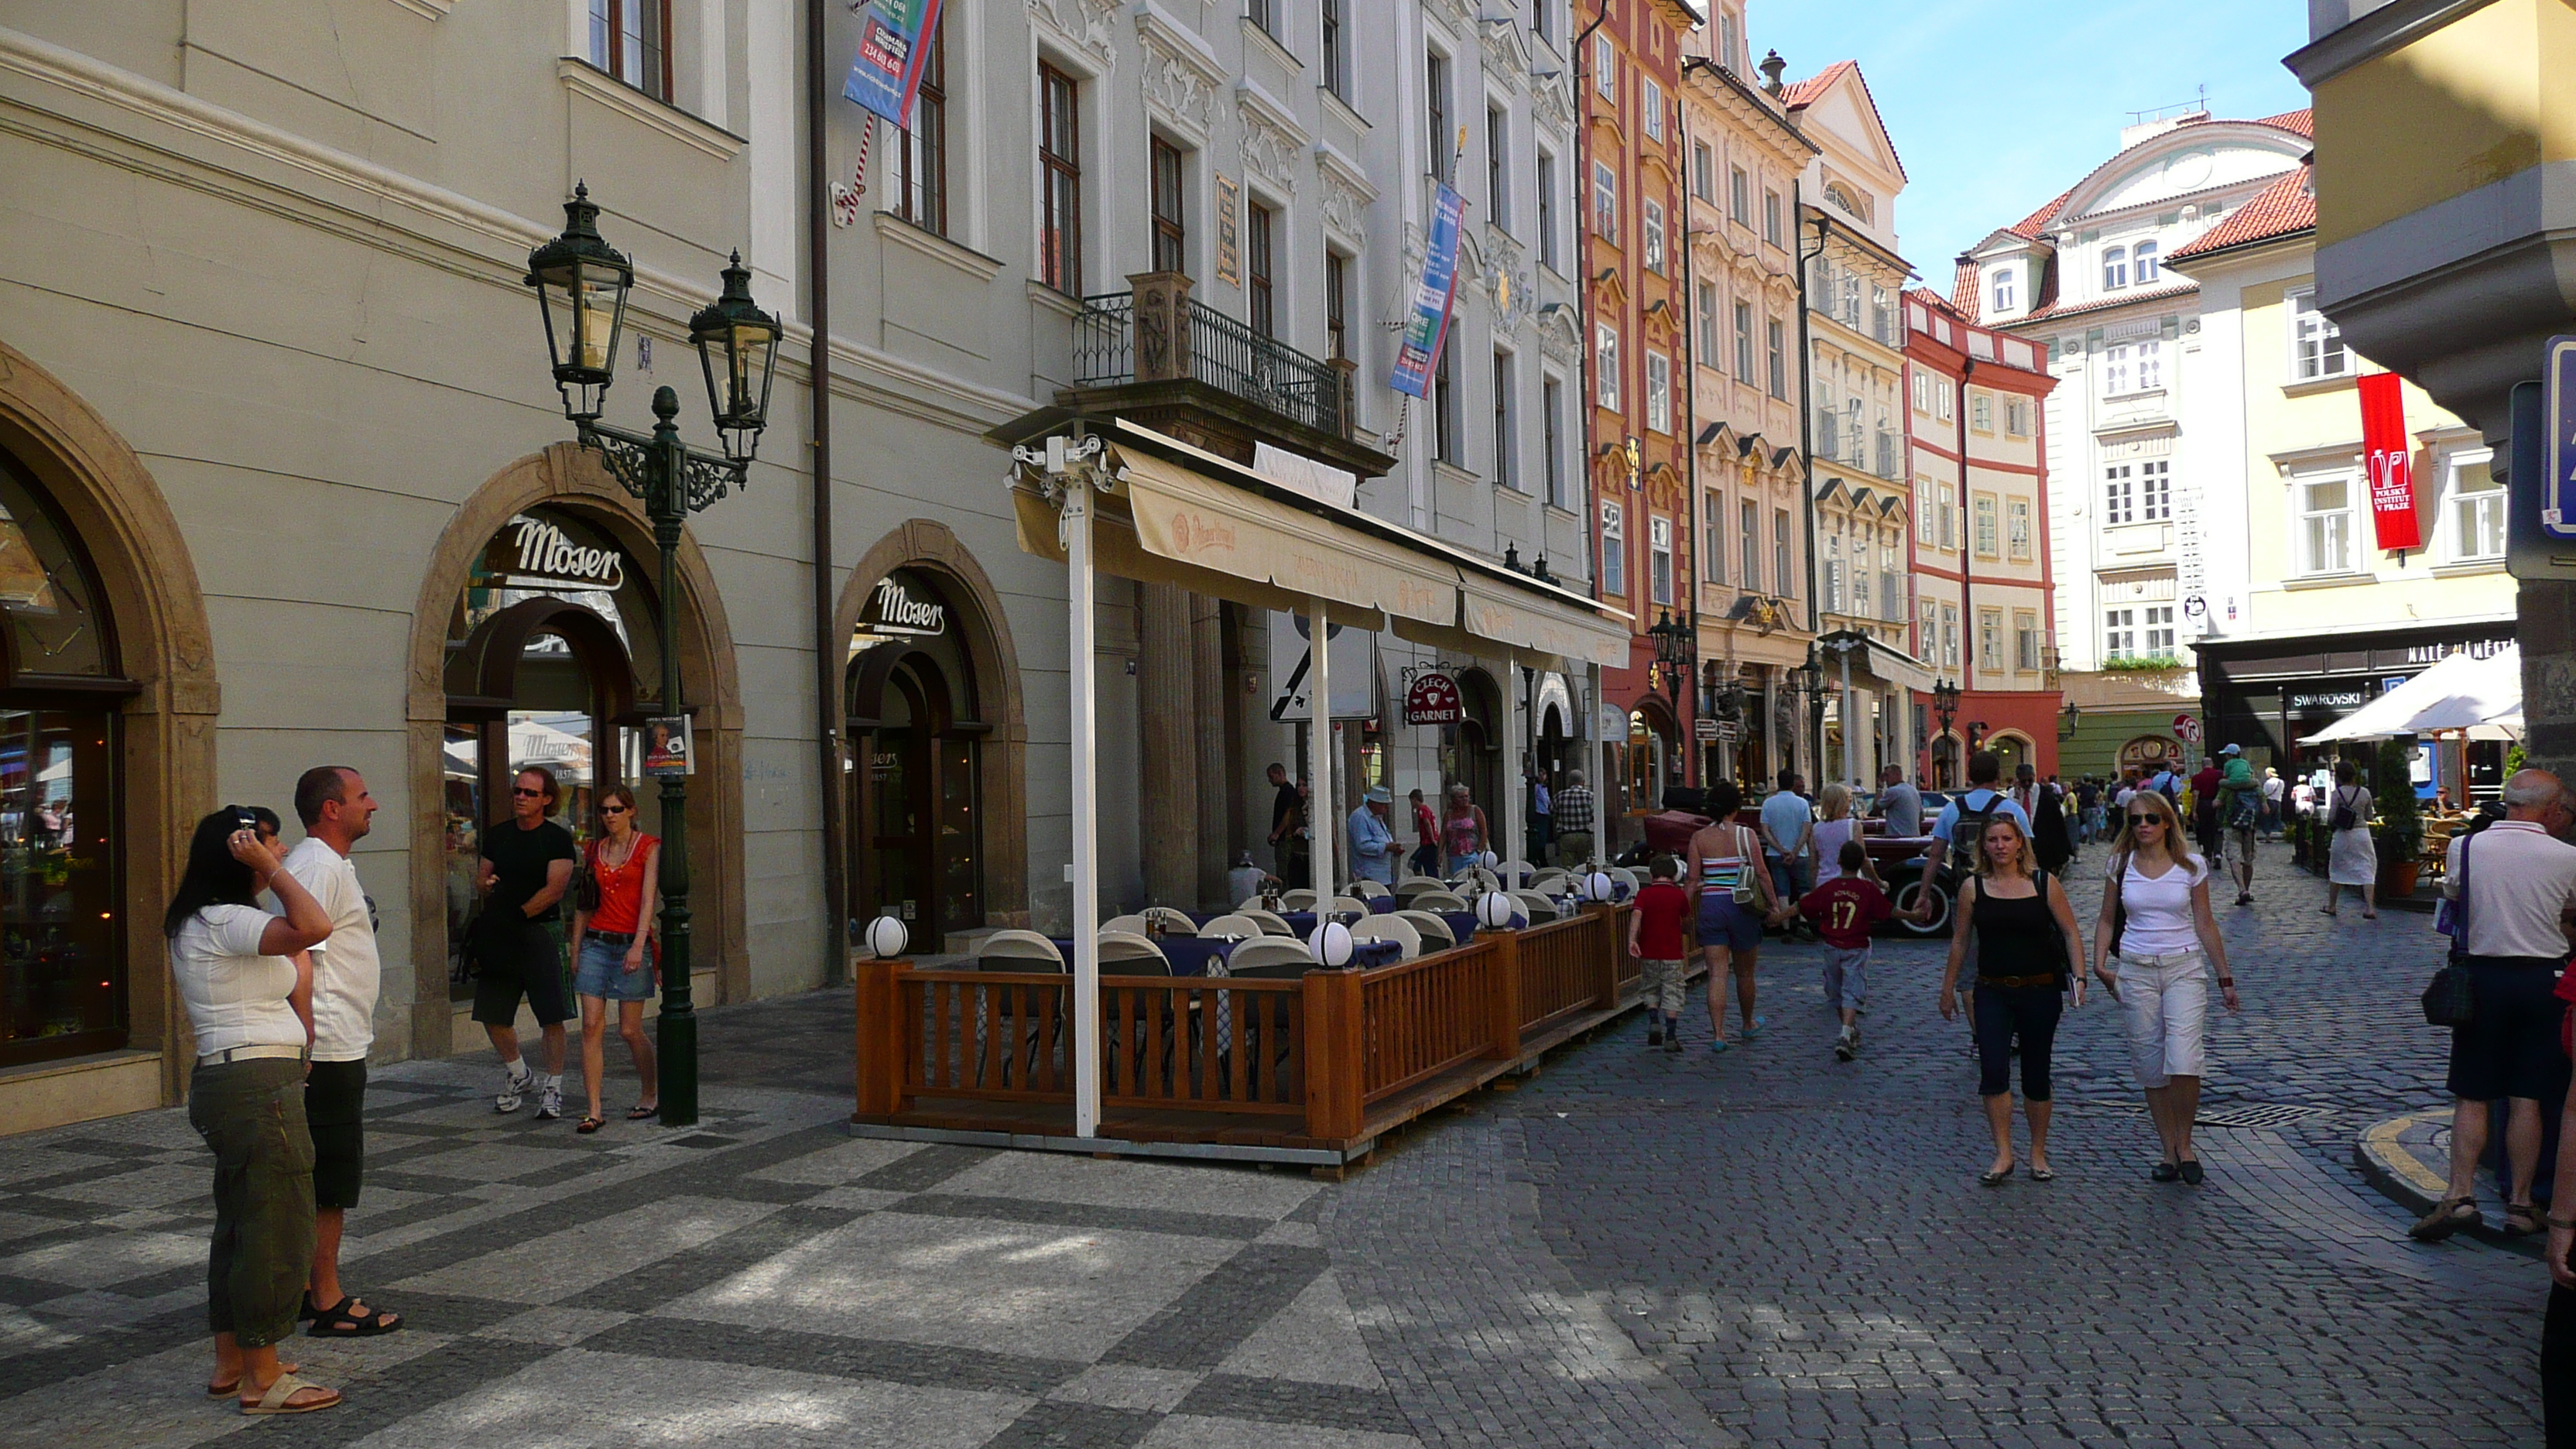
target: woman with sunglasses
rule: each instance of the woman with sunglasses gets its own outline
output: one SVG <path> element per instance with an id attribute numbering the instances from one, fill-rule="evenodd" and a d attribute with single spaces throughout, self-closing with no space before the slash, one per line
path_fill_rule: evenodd
<path id="1" fill-rule="evenodd" d="M 602 1093 L 606 1003 L 618 1002 L 619 1032 L 635 1062 L 640 1082 L 639 1102 L 625 1115 L 631 1121 L 649 1119 L 658 1113 L 657 1060 L 643 1025 L 643 1006 L 654 994 L 655 974 L 650 932 L 658 911 L 658 838 L 638 830 L 635 795 L 624 785 L 611 785 L 599 792 L 596 809 L 603 832 L 590 846 L 584 866 L 596 888 L 588 907 L 576 906 L 571 931 L 582 1020 L 581 1050 L 588 1095 L 588 1113 L 575 1128 L 582 1135 L 596 1133 L 604 1124 Z"/>
<path id="2" fill-rule="evenodd" d="M 2175 808 L 2160 794 L 2143 790 L 2132 800 L 2109 861 L 2093 951 L 2093 973 L 2125 1008 L 2133 1069 L 2145 1091 L 2163 1153 L 2149 1177 L 2198 1185 L 2205 1175 L 2191 1142 L 2205 1064 L 2204 1039 L 2211 963 L 2227 1010 L 2239 1009 L 2238 993 L 2209 904 L 2209 870 L 2185 846 Z"/>
<path id="3" fill-rule="evenodd" d="M 1978 946 L 1978 975 L 1971 1008 L 1980 1063 L 1980 1090 L 1994 1143 L 1994 1159 L 1979 1181 L 1993 1187 L 2010 1180 L 2015 1166 L 2011 1132 L 2010 1062 L 2017 1037 L 2021 1059 L 2024 1108 L 2030 1132 L 2030 1178 L 2041 1183 L 2054 1180 L 2046 1148 L 2052 1113 L 2051 1055 L 2069 985 L 2080 1008 L 2086 986 L 2074 966 L 2082 957 L 2081 937 L 2063 883 L 2038 867 L 2031 839 L 2018 817 L 1997 812 L 1981 836 L 1976 874 L 1961 884 L 1953 936 L 1940 991 L 1939 1008 L 1944 1020 L 1955 1019 L 1958 1009 L 1956 989 L 1972 931 Z"/>

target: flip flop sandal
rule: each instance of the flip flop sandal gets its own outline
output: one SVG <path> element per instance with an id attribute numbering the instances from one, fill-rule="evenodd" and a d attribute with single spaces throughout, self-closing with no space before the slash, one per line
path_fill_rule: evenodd
<path id="1" fill-rule="evenodd" d="M 308 1383 L 292 1373 L 282 1373 L 256 1403 L 246 1403 L 241 1406 L 241 1414 L 248 1416 L 296 1414 L 323 1410 L 339 1406 L 344 1400 L 338 1391 Z M 319 1389 L 329 1396 L 321 1401 L 294 1405 L 288 1401 L 297 1393 L 307 1389 Z"/>
<path id="2" fill-rule="evenodd" d="M 638 1104 L 626 1114 L 626 1120 L 633 1121 L 649 1120 L 658 1117 L 658 1104 L 650 1105 Z"/>
<path id="3" fill-rule="evenodd" d="M 336 1306 L 318 1311 L 316 1319 L 307 1330 L 308 1336 L 343 1338 L 374 1336 L 399 1330 L 402 1325 L 399 1315 L 379 1308 L 361 1316 L 349 1311 L 359 1300 L 352 1295 L 344 1297 Z"/>
<path id="4" fill-rule="evenodd" d="M 604 1119 L 593 1116 L 584 1116 L 579 1122 L 575 1130 L 580 1135 L 590 1135 L 596 1133 L 605 1125 Z"/>

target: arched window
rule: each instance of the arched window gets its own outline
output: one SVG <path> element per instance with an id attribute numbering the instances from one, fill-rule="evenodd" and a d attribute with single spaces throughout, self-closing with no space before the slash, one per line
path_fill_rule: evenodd
<path id="1" fill-rule="evenodd" d="M 2103 285 L 2106 290 L 2127 287 L 2129 280 L 2128 257 L 2127 248 L 2113 247 L 2105 252 L 2103 266 Z"/>
<path id="2" fill-rule="evenodd" d="M 1993 308 L 1998 314 L 2015 310 L 2015 295 L 2014 274 L 2009 268 L 1996 273 L 1993 285 Z"/>
<path id="3" fill-rule="evenodd" d="M 2151 240 L 2136 244 L 2133 250 L 2135 281 L 2141 286 L 2151 284 L 2159 279 L 2159 245 Z"/>

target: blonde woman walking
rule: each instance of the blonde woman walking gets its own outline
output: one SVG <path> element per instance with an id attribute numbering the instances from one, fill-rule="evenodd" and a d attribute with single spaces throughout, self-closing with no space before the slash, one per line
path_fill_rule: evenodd
<path id="1" fill-rule="evenodd" d="M 2142 792 L 2130 801 L 2106 871 L 2105 889 L 2094 937 L 2093 972 L 2126 1011 L 2132 1066 L 2145 1093 L 2163 1152 L 2150 1179 L 2199 1185 L 2205 1172 L 2191 1145 L 2204 1068 L 2209 975 L 2213 963 L 2226 1010 L 2237 1011 L 2240 999 L 2210 907 L 2208 868 L 2188 850 L 2174 806 L 2158 793 Z"/>
<path id="2" fill-rule="evenodd" d="M 1840 857 L 1843 843 L 1860 838 L 1860 822 L 1852 815 L 1852 795 L 1848 784 L 1837 782 L 1825 786 L 1819 798 L 1821 817 L 1812 828 L 1817 865 L 1816 885 L 1820 887 L 1842 875 Z"/>
<path id="3" fill-rule="evenodd" d="M 1960 885 L 1956 923 L 1940 991 L 1939 1010 L 1946 1021 L 1958 1012 L 1956 988 L 1972 933 L 1978 947 L 1978 975 L 1972 1011 L 1981 1069 L 1979 1086 L 1994 1143 L 1993 1162 L 1978 1180 L 1988 1187 L 2008 1182 L 2016 1165 L 2011 1134 L 2010 1062 L 2017 1041 L 2021 1060 L 2024 1109 L 2030 1136 L 2030 1178 L 2040 1183 L 2054 1180 L 2046 1146 L 2053 1110 L 2051 1063 L 2054 1038 L 2070 985 L 2078 1008 L 2084 999 L 2084 980 L 2076 968 L 2084 950 L 2072 908 L 2061 881 L 2039 869 L 2030 836 L 2017 817 L 1999 813 L 1990 817 L 1980 840 L 1976 874 Z"/>

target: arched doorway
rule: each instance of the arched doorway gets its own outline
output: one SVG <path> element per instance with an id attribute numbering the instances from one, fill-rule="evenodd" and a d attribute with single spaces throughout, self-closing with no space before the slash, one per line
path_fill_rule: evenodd
<path id="1" fill-rule="evenodd" d="M 2167 736 L 2149 735 L 2132 738 L 2123 745 L 2118 754 L 2118 768 L 2121 775 L 2152 775 L 2170 766 L 2177 766 L 2184 760 L 2180 742 Z"/>
<path id="2" fill-rule="evenodd" d="M 1629 810 L 1652 813 L 1663 809 L 1665 791 L 1682 787 L 1685 779 L 1676 722 L 1662 697 L 1648 693 L 1629 714 L 1629 748 L 1627 753 Z"/>
<path id="3" fill-rule="evenodd" d="M 0 1119 L 31 1127 L 178 1101 L 187 1072 L 183 1020 L 163 960 L 159 923 L 195 820 L 214 804 L 214 721 L 221 707 L 212 642 L 191 554 L 152 476 L 101 415 L 23 353 L 0 342 L 0 564 L 0 827 L 1 916 L 0 1065 L 67 1060 L 127 1046 L 158 1057 L 96 1057 L 96 1076 L 28 1078 L 25 1102 L 0 1082 Z"/>
<path id="4" fill-rule="evenodd" d="M 447 1056 L 459 1046 L 449 987 L 454 971 L 451 918 L 483 825 L 502 812 L 491 782 L 515 753 L 579 779 L 558 806 L 566 824 L 591 829 L 590 794 L 610 777 L 636 781 L 643 719 L 663 711 L 646 689 L 659 681 L 658 570 L 649 521 L 588 452 L 565 442 L 519 460 L 484 483 L 459 507 L 430 557 L 414 612 L 409 699 L 414 991 L 412 1053 Z M 678 556 L 680 591 L 673 611 L 685 711 L 690 716 L 697 765 L 688 792 L 696 1001 L 702 1006 L 748 998 L 752 976 L 745 932 L 742 717 L 733 638 L 711 571 L 693 536 L 684 532 Z M 658 792 L 638 789 L 644 827 L 661 834 Z M 555 530 L 521 536 L 522 519 Z M 806 954 L 777 973 L 791 980 Z"/>
<path id="5" fill-rule="evenodd" d="M 2000 768 L 1999 779 L 2008 784 L 2015 779 L 2018 770 L 2023 764 L 2037 765 L 2032 742 L 2016 732 L 2004 732 L 1988 736 L 1981 743 L 1981 748 L 1993 752 L 1997 757 Z"/>
<path id="6" fill-rule="evenodd" d="M 945 950 L 945 935 L 985 924 L 981 752 L 992 725 L 982 717 L 975 671 L 953 625 L 955 608 L 936 579 L 919 570 L 898 569 L 878 580 L 851 636 L 845 673 L 846 791 L 851 891 L 845 914 L 856 921 L 890 909 L 910 924 L 914 939 L 924 951 Z"/>
<path id="7" fill-rule="evenodd" d="M 1485 812 L 1498 840 L 1505 837 L 1505 826 L 1495 818 L 1502 802 L 1501 775 L 1505 730 L 1499 690 L 1492 676 L 1480 667 L 1472 667 L 1458 673 L 1464 718 L 1460 723 L 1443 727 L 1440 754 L 1442 789 L 1461 782 L 1468 786 L 1474 803 Z M 1445 812 L 1445 804 L 1434 803 L 1435 813 Z"/>

